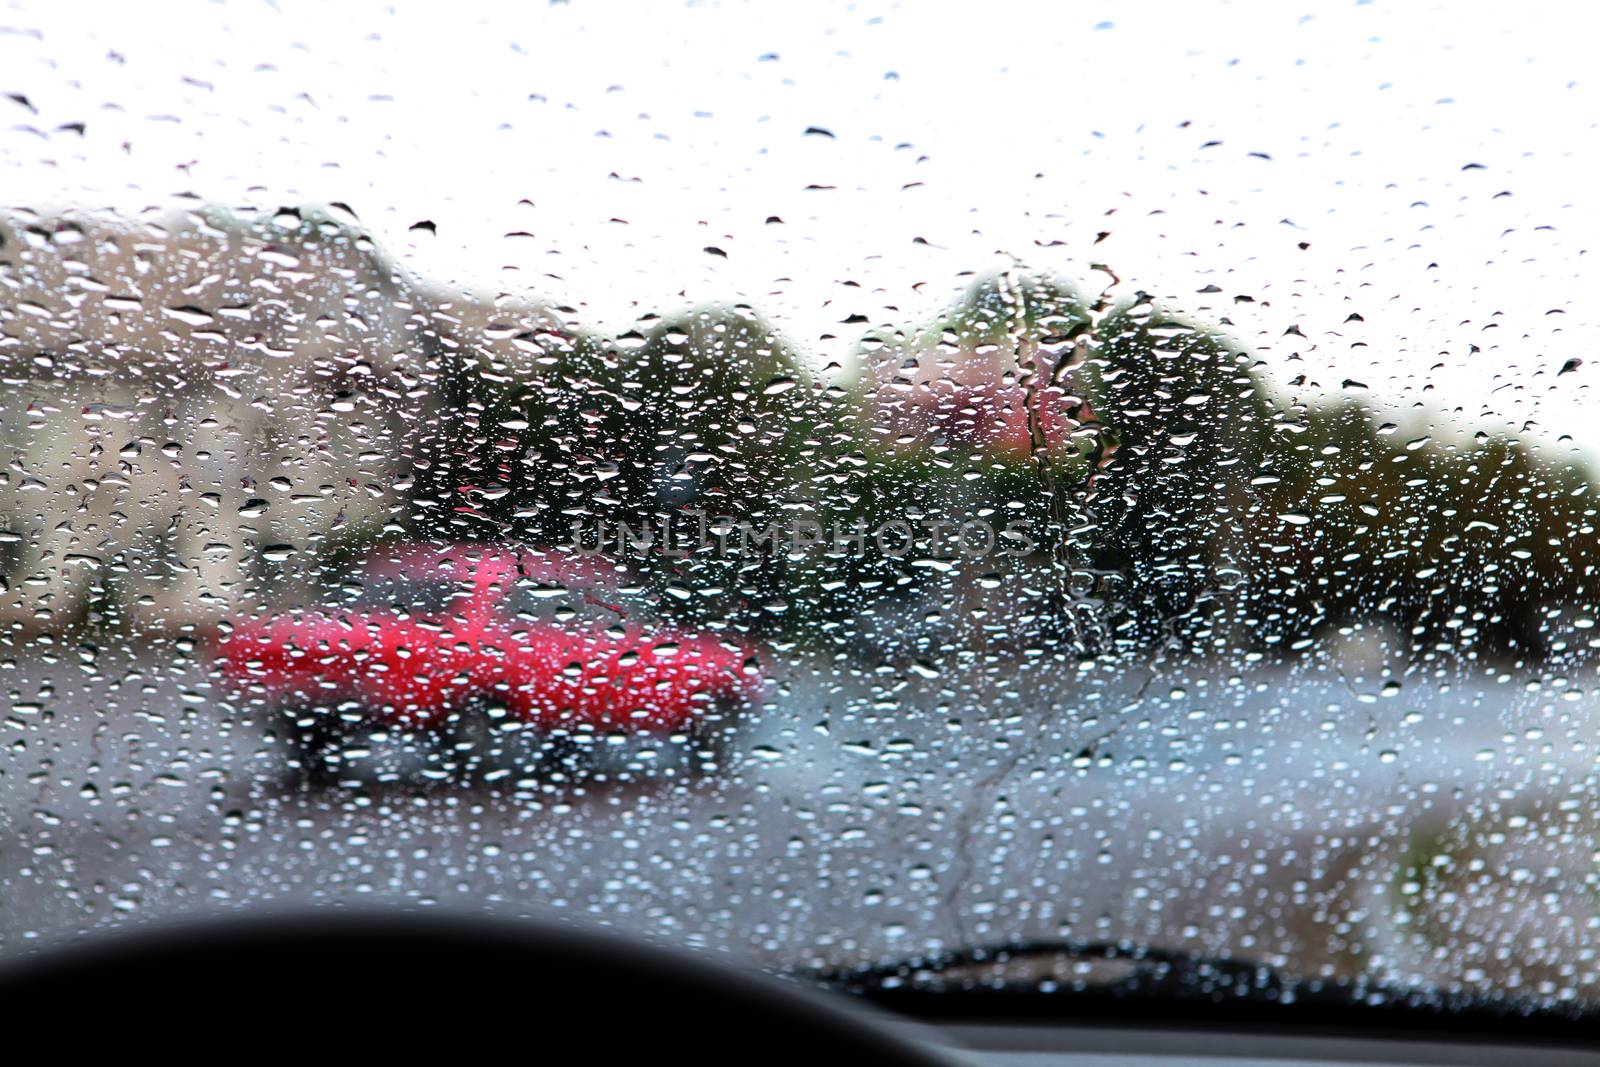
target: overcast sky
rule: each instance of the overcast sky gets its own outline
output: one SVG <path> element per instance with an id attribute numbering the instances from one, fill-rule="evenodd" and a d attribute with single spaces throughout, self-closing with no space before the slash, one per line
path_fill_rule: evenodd
<path id="1" fill-rule="evenodd" d="M 1517 428 L 1533 419 L 1541 436 L 1600 446 L 1600 422 L 1587 383 L 1600 369 L 1596 351 L 1598 100 L 1588 81 L 1597 27 L 1587 5 L 1555 3 L 1174 3 L 534 4 L 21 4 L 0 0 L 0 91 L 25 95 L 30 107 L 0 98 L 0 199 L 10 206 L 164 207 L 185 191 L 235 206 L 343 200 L 417 273 L 487 292 L 528 293 L 577 308 L 583 322 L 611 329 L 690 301 L 744 299 L 762 308 L 821 362 L 845 357 L 860 325 L 925 318 L 963 285 L 961 273 L 1016 261 L 1065 274 L 1096 290 L 1110 280 L 1094 264 L 1184 310 L 1229 320 L 1285 383 L 1298 375 L 1335 390 L 1349 378 L 1387 405 L 1453 412 L 1459 424 Z"/>

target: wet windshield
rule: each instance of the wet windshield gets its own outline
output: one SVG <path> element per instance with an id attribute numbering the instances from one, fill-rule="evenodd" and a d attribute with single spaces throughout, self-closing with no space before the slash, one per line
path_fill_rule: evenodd
<path id="1" fill-rule="evenodd" d="M 963 8 L 454 4 L 440 11 L 291 4 L 151 13 L 112 5 L 88 21 L 40 3 L 0 12 L 0 738 L 0 949 L 135 919 L 307 899 L 562 912 L 779 970 L 1083 991 L 1128 960 L 1167 960 L 1161 997 L 1205 985 L 1231 965 L 1270 968 L 1273 988 L 1569 1014 L 1595 1005 L 1597 897 L 1594 422 L 1589 392 L 1595 144 L 1587 49 L 1554 5 L 1470 6 L 1462 17 L 1380 4 Z"/>

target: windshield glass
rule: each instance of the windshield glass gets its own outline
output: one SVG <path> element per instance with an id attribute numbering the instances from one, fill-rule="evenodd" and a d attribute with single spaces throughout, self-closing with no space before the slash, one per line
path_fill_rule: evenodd
<path id="1" fill-rule="evenodd" d="M 1171 962 L 1209 960 L 1271 969 L 1273 989 L 1572 1015 L 1600 998 L 1596 697 L 1593 315 L 1596 155 L 1590 45 L 1558 5 L 1219 4 L 1059 5 L 452 4 L 447 7 L 285 4 L 76 11 L 24 2 L 0 16 L 0 738 L 0 949 L 141 918 L 303 899 L 562 912 L 779 970 L 1068 992 L 1104 985 L 1127 959 L 1173 964 L 1154 996 L 1179 996 L 1228 972 Z"/>

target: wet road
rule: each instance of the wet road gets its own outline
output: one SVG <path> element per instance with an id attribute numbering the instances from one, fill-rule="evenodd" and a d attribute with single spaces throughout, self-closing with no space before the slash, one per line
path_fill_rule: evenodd
<path id="1" fill-rule="evenodd" d="M 66 649 L 11 663 L 0 782 L 0 942 L 14 952 L 36 937 L 191 909 L 283 900 L 393 898 L 512 911 L 554 907 L 772 966 L 890 957 L 957 943 L 1033 936 L 1134 939 L 1265 958 L 1305 974 L 1376 972 L 1423 980 L 1460 980 L 1459 967 L 1394 916 L 1398 863 L 1425 837 L 1454 822 L 1595 795 L 1595 700 L 1550 676 L 1409 677 L 1392 686 L 1353 684 L 1332 668 L 1205 667 L 980 670 L 977 666 L 836 675 L 813 664 L 790 668 L 738 741 L 729 774 L 698 782 L 667 771 L 616 779 L 556 783 L 530 775 L 492 785 L 398 784 L 311 794 L 288 783 L 284 751 L 248 713 L 232 707 L 199 659 L 87 657 Z M 1563 905 L 1575 918 L 1549 936 L 1579 944 L 1591 933 L 1580 891 Z M 1597 840 L 1585 822 L 1566 846 L 1585 863 Z"/>

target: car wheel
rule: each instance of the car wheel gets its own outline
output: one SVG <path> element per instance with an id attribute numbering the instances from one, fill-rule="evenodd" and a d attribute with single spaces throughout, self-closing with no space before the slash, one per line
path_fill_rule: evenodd
<path id="1" fill-rule="evenodd" d="M 449 714 L 438 729 L 437 736 L 435 773 L 444 778 L 457 784 L 466 784 L 481 776 L 493 740 L 487 703 L 480 700 L 472 700 Z"/>
<path id="2" fill-rule="evenodd" d="M 414 782 L 429 776 L 428 771 L 447 761 L 434 730 L 410 728 L 374 721 L 349 721 L 333 709 L 296 703 L 280 710 L 288 747 L 287 785 L 316 792 L 334 789 L 342 784 L 375 785 L 387 782 Z"/>
<path id="3" fill-rule="evenodd" d="M 741 701 L 731 698 L 722 698 L 717 701 L 709 712 L 697 720 L 689 732 L 686 747 L 686 764 L 687 776 L 694 779 L 724 778 L 731 775 L 739 757 L 738 748 L 740 729 L 745 709 Z"/>
<path id="4" fill-rule="evenodd" d="M 331 788 L 338 784 L 345 751 L 350 741 L 349 729 L 331 709 L 294 704 L 280 709 L 280 715 L 289 749 L 287 779 L 291 785 L 318 791 Z"/>

